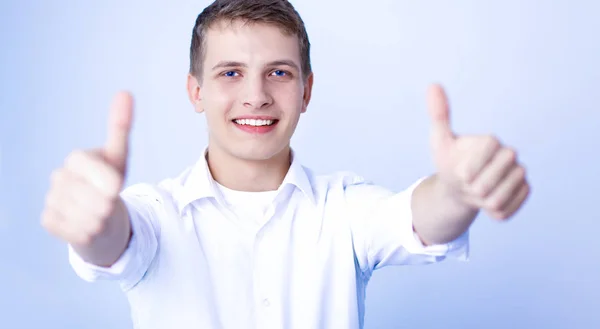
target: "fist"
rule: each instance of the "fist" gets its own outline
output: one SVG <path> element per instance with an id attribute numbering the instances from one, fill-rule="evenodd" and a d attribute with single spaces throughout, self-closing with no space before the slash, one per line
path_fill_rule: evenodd
<path id="1" fill-rule="evenodd" d="M 57 169 L 52 173 L 50 188 L 46 197 L 45 207 L 42 214 L 41 223 L 44 228 L 52 234 L 71 244 L 78 246 L 89 246 L 98 238 L 108 231 L 111 227 L 110 219 L 116 217 L 123 218 L 115 214 L 123 214 L 126 210 L 120 199 L 119 194 L 124 183 L 128 151 L 128 141 L 133 113 L 133 101 L 130 95 L 126 93 L 120 93 L 114 99 L 111 109 L 107 141 L 103 148 L 93 150 L 75 151 L 68 155 L 62 167 Z"/>
<path id="2" fill-rule="evenodd" d="M 526 169 L 519 163 L 516 151 L 512 148 L 504 145 L 494 136 L 489 135 L 477 136 L 458 136 L 454 134 L 450 126 L 448 101 L 443 89 L 436 85 L 430 89 L 428 97 L 428 108 L 432 122 L 431 143 L 435 165 L 437 169 L 438 178 L 449 188 L 452 194 L 468 205 L 483 210 L 490 216 L 497 219 L 508 219 L 520 208 L 530 193 L 530 186 L 526 178 Z"/>

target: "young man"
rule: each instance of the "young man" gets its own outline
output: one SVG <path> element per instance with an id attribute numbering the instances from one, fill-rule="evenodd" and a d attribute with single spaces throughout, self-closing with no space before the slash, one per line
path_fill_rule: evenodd
<path id="1" fill-rule="evenodd" d="M 431 141 L 437 172 L 397 194 L 346 171 L 319 177 L 303 166 L 289 145 L 300 116 L 309 105 L 313 83 L 309 42 L 303 23 L 291 4 L 283 0 L 234 0 L 214 2 L 199 15 L 193 31 L 188 92 L 195 111 L 207 115 L 210 143 L 196 163 L 175 178 L 164 180 L 159 185 L 138 184 L 121 191 L 127 167 L 128 143 L 133 117 L 133 100 L 126 92 L 117 95 L 112 106 L 107 143 L 102 149 L 73 152 L 53 175 L 42 223 L 47 230 L 68 243 L 71 264 L 82 279 L 93 281 L 101 279 L 117 280 L 128 297 L 135 328 L 362 328 L 366 285 L 373 271 L 384 266 L 434 263 L 449 256 L 468 257 L 468 229 L 480 209 L 501 220 L 511 217 L 530 193 L 523 167 L 518 163 L 514 152 L 489 136 L 457 136 L 450 130 L 448 102 L 440 86 L 432 86 L 427 98 L 432 124 Z"/>

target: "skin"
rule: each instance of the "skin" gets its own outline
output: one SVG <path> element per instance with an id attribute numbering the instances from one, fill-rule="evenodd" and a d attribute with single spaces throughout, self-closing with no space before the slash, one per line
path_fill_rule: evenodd
<path id="1" fill-rule="evenodd" d="M 86 261 L 99 266 L 111 266 L 125 250 L 131 236 L 130 221 L 124 204 L 119 194 L 125 180 L 128 151 L 128 143 L 133 113 L 133 101 L 130 94 L 122 92 L 115 96 L 111 109 L 107 140 L 104 146 L 98 149 L 74 151 L 67 156 L 63 166 L 52 173 L 50 188 L 46 196 L 45 207 L 41 216 L 41 224 L 50 233 L 71 244 L 77 253 Z"/>
<path id="2" fill-rule="evenodd" d="M 208 163 L 215 180 L 229 188 L 242 191 L 260 191 L 277 190 L 290 166 L 290 141 L 301 115 L 309 106 L 314 76 L 302 76 L 300 52 L 297 37 L 283 34 L 277 27 L 267 25 L 234 23 L 225 25 L 217 24 L 206 33 L 206 53 L 201 77 L 187 75 L 187 88 L 189 99 L 196 112 L 206 115 L 209 136 Z M 428 96 L 431 125 L 431 148 L 437 172 L 417 187 L 413 198 L 414 228 L 425 244 L 449 242 L 469 228 L 480 209 L 496 218 L 507 219 L 522 205 L 529 192 L 524 169 L 518 162 L 513 150 L 502 145 L 493 136 L 458 136 L 450 130 L 448 102 L 441 86 L 433 85 Z M 41 223 L 50 233 L 71 244 L 83 259 L 99 266 L 110 266 L 122 255 L 131 237 L 131 228 L 127 212 L 119 193 L 125 180 L 130 132 L 133 118 L 133 98 L 128 92 L 116 94 L 111 110 L 107 141 L 102 148 L 72 152 L 67 158 L 64 165 L 53 173 Z M 279 122 L 268 134 L 251 134 L 238 129 L 232 121 L 239 116 L 258 115 L 276 118 Z"/>
<path id="3" fill-rule="evenodd" d="M 500 220 L 508 220 L 522 207 L 530 192 L 530 186 L 526 178 L 526 170 L 518 160 L 516 152 L 513 148 L 502 144 L 496 136 L 490 135 L 459 136 L 452 131 L 450 124 L 450 114 L 447 96 L 441 86 L 434 85 L 429 88 L 428 99 L 428 110 L 431 123 L 430 142 L 436 173 L 427 179 L 415 189 L 412 202 L 415 230 L 425 244 L 437 244 L 450 242 L 466 231 L 475 219 L 480 210 L 486 212 L 490 217 Z"/>
<path id="4" fill-rule="evenodd" d="M 305 79 L 301 72 L 300 50 L 297 37 L 283 34 L 278 28 L 260 24 L 243 25 L 235 23 L 231 25 L 217 25 L 207 31 L 206 50 L 202 78 L 188 76 L 188 95 L 197 113 L 205 113 L 209 129 L 208 162 L 214 178 L 223 185 L 235 190 L 252 191 L 277 190 L 289 167 L 290 141 L 299 120 L 301 114 L 305 112 L 310 101 L 313 81 L 312 73 Z M 272 133 L 261 135 L 253 135 L 240 131 L 230 120 L 243 115 L 262 115 L 273 116 L 279 120 L 276 128 Z"/>

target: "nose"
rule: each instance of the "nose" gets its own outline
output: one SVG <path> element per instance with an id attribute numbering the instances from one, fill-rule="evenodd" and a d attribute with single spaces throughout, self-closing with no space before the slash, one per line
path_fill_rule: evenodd
<path id="1" fill-rule="evenodd" d="M 244 107 L 252 109 L 261 109 L 267 107 L 272 104 L 273 100 L 268 90 L 266 81 L 263 79 L 258 77 L 254 79 L 246 79 L 245 91 L 243 100 L 244 104 Z"/>

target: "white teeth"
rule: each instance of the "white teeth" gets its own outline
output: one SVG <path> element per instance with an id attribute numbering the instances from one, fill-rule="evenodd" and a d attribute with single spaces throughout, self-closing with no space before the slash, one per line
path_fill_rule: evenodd
<path id="1" fill-rule="evenodd" d="M 244 125 L 259 126 L 272 125 L 274 121 L 275 120 L 249 119 L 237 119 L 235 120 L 234 120 L 237 124 Z"/>

